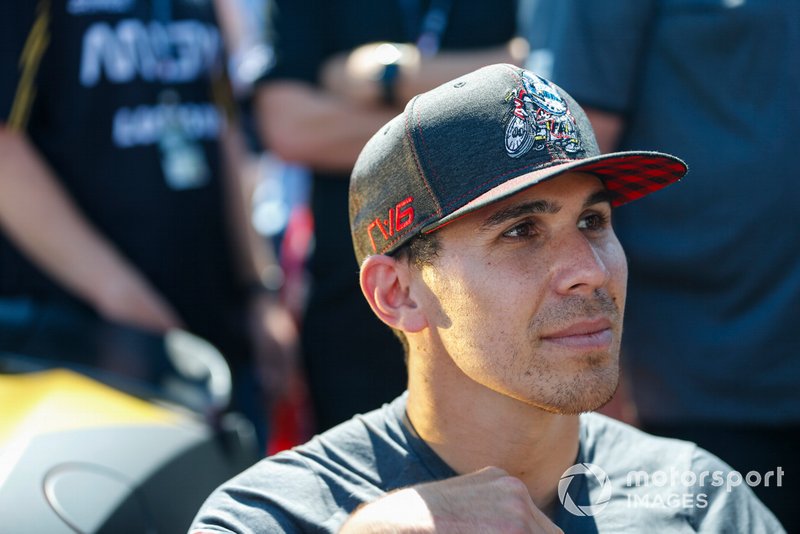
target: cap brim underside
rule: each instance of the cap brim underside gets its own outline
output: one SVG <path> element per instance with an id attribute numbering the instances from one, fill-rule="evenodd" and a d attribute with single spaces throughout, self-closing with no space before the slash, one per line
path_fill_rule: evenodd
<path id="1" fill-rule="evenodd" d="M 511 196 L 526 189 L 569 172 L 586 172 L 595 175 L 603 181 L 612 196 L 612 206 L 617 207 L 647 195 L 681 179 L 687 173 L 687 165 L 681 160 L 671 155 L 655 152 L 622 152 L 602 155 L 580 160 L 568 160 L 561 163 L 555 163 L 546 168 L 522 174 L 504 182 L 478 196 L 449 214 L 423 228 L 422 232 L 431 232 L 456 219 L 480 208 Z"/>

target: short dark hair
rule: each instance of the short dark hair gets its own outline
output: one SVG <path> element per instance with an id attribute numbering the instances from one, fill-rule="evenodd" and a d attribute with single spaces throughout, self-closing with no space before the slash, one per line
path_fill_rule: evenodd
<path id="1" fill-rule="evenodd" d="M 441 247 L 440 240 L 435 232 L 418 234 L 399 248 L 391 253 L 392 257 L 399 261 L 404 261 L 408 264 L 418 269 L 427 266 L 433 266 Z M 406 362 L 407 363 L 409 351 L 409 346 L 405 333 L 397 329 L 392 328 L 392 331 L 400 341 L 404 350 Z"/>
<path id="2" fill-rule="evenodd" d="M 415 236 L 391 254 L 396 260 L 402 260 L 415 267 L 420 268 L 424 266 L 432 266 L 440 250 L 441 245 L 436 232 L 430 233 L 421 233 Z"/>

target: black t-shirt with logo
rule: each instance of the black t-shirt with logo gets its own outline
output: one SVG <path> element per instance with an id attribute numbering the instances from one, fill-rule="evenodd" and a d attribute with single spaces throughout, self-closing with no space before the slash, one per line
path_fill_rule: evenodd
<path id="1" fill-rule="evenodd" d="M 171 302 L 193 331 L 220 344 L 219 331 L 225 328 L 222 312 L 236 310 L 238 298 L 223 208 L 224 202 L 217 141 L 225 122 L 213 96 L 222 72 L 221 37 L 215 22 L 211 0 L 42 0 L 26 2 L 3 2 L 0 17 L 0 121 L 26 132 L 82 212 Z M 0 297 L 26 296 L 41 299 L 68 299 L 67 294 L 30 262 L 4 236 L 0 235 Z"/>

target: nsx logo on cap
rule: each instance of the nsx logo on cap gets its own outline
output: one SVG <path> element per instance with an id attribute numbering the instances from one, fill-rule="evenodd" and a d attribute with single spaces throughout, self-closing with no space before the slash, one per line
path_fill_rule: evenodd
<path id="1" fill-rule="evenodd" d="M 520 158 L 532 148 L 538 151 L 543 150 L 547 144 L 556 144 L 569 153 L 574 153 L 581 149 L 581 143 L 577 133 L 576 123 L 565 102 L 559 95 L 556 88 L 549 82 L 527 71 L 522 71 L 521 85 L 507 97 L 511 104 L 505 135 L 505 143 L 507 154 L 513 158 Z"/>

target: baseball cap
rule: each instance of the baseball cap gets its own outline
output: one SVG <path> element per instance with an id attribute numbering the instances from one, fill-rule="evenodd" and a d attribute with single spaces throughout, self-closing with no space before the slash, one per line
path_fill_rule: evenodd
<path id="1" fill-rule="evenodd" d="M 676 157 L 659 152 L 632 151 L 601 154 L 588 118 L 572 97 L 555 84 L 527 70 L 512 65 L 498 64 L 482 68 L 413 98 L 402 113 L 390 121 L 371 138 L 360 153 L 351 176 L 349 198 L 351 232 L 358 262 L 373 254 L 390 254 L 416 235 L 431 232 L 459 217 L 569 171 L 590 173 L 602 180 L 611 195 L 612 206 L 616 207 L 637 199 L 679 180 L 687 171 L 686 164 Z"/>

